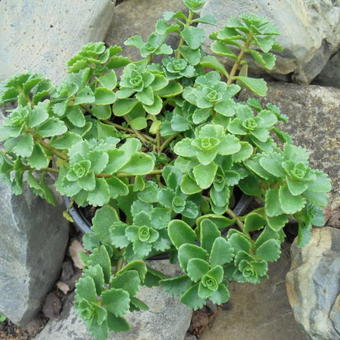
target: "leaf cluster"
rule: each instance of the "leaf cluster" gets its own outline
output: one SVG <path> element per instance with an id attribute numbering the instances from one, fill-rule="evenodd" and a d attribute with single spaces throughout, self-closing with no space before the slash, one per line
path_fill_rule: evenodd
<path id="1" fill-rule="evenodd" d="M 124 44 L 138 48 L 142 59 L 133 62 L 120 54 L 121 46 L 106 47 L 102 42 L 86 44 L 68 63 L 68 76 L 62 84 L 55 86 L 38 74 L 21 74 L 7 81 L 0 93 L 0 103 L 6 108 L 0 131 L 0 180 L 7 183 L 15 194 L 21 194 L 26 184 L 34 193 L 55 205 L 51 182 L 59 193 L 70 198 L 72 206 L 96 208 L 91 231 L 82 238 L 86 249 L 83 255 L 85 270 L 77 285 L 76 307 L 93 336 L 105 339 L 110 331 L 127 331 L 129 327 L 124 314 L 148 308 L 137 296 L 140 287 L 159 285 L 193 309 L 201 308 L 208 300 L 217 305 L 229 300 L 228 286 L 231 281 L 257 283 L 268 276 L 268 263 L 279 259 L 281 245 L 285 238 L 284 227 L 290 219 L 298 223 L 298 243 L 301 247 L 309 241 L 312 226 L 323 226 L 323 211 L 331 185 L 327 174 L 310 167 L 306 150 L 293 144 L 289 135 L 277 126 L 288 119 L 274 104 L 263 105 L 255 98 L 240 102 L 238 95 L 243 88 L 259 96 L 266 96 L 267 87 L 264 80 L 247 76 L 247 64 L 252 61 L 269 70 L 275 65 L 275 56 L 271 51 L 279 48 L 275 39 L 277 31 L 267 20 L 250 15 L 230 19 L 226 26 L 210 36 L 212 55 L 206 55 L 202 48 L 206 36 L 199 24 L 214 25 L 214 17 L 198 15 L 205 0 L 183 0 L 188 12 L 167 12 L 157 21 L 155 30 L 145 41 L 139 36 L 130 37 Z M 147 259 L 166 253 L 172 263 L 178 262 L 183 274 L 175 277 L 168 277 L 147 266 Z M 233 210 L 240 191 L 262 203 L 255 209 L 239 217 Z M 177 48 L 169 44 L 170 35 L 179 37 Z M 221 61 L 222 56 L 233 63 L 229 69 Z"/>

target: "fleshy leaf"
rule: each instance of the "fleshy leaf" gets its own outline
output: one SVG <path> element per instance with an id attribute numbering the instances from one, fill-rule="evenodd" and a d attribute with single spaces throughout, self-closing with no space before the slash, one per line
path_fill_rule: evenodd
<path id="1" fill-rule="evenodd" d="M 188 276 L 184 275 L 167 279 L 164 279 L 160 281 L 160 285 L 164 288 L 164 290 L 172 296 L 179 296 L 183 294 L 192 284 L 192 282 Z"/>
<path id="2" fill-rule="evenodd" d="M 178 220 L 173 220 L 169 223 L 168 228 L 168 233 L 171 241 L 177 249 L 182 245 L 185 244 L 190 244 L 188 243 L 194 244 L 196 240 L 196 235 L 192 228 L 186 223 L 184 221 Z"/>
<path id="3" fill-rule="evenodd" d="M 112 288 L 108 290 L 106 290 L 102 293 L 103 303 L 106 309 L 116 316 L 118 317 L 123 315 L 128 312 L 129 308 L 130 300 L 128 292 L 120 288 L 118 289 Z"/>
<path id="4" fill-rule="evenodd" d="M 187 269 L 187 265 L 189 260 L 193 258 L 198 258 L 207 261 L 208 259 L 208 254 L 206 250 L 196 245 L 192 244 L 183 244 L 179 247 L 178 251 L 178 255 L 179 261 L 181 267 L 185 272 Z"/>
<path id="5" fill-rule="evenodd" d="M 201 246 L 205 249 L 210 253 L 212 247 L 216 238 L 218 238 L 221 234 L 217 227 L 215 223 L 208 219 L 205 219 L 201 222 L 200 227 L 200 240 Z"/>
<path id="6" fill-rule="evenodd" d="M 267 86 L 266 82 L 262 79 L 258 78 L 253 78 L 242 76 L 237 76 L 233 78 L 236 79 L 240 85 L 246 88 L 252 92 L 259 96 L 266 96 L 267 92 Z"/>
<path id="7" fill-rule="evenodd" d="M 213 162 L 207 165 L 200 164 L 196 166 L 193 170 L 194 176 L 196 181 L 198 185 L 201 189 L 206 189 L 210 187 L 214 180 L 218 166 Z"/>
<path id="8" fill-rule="evenodd" d="M 203 307 L 205 303 L 205 299 L 200 298 L 198 294 L 198 283 L 187 290 L 183 295 L 181 299 L 181 302 L 190 307 L 191 309 L 195 310 L 199 309 Z"/>
<path id="9" fill-rule="evenodd" d="M 209 261 L 210 262 L 212 266 L 219 265 L 223 265 L 232 261 L 233 257 L 233 249 L 229 243 L 222 237 L 217 237 L 214 242 L 212 247 L 211 250 Z"/>
<path id="10" fill-rule="evenodd" d="M 293 196 L 290 192 L 287 186 L 281 186 L 279 190 L 279 201 L 282 211 L 287 214 L 291 214 L 295 213 L 299 211 L 305 206 L 306 202 L 305 198 L 301 196 Z"/>
<path id="11" fill-rule="evenodd" d="M 187 272 L 192 281 L 196 282 L 200 280 L 204 274 L 208 272 L 210 267 L 208 262 L 198 258 L 194 258 L 189 260 L 187 267 Z"/>
<path id="12" fill-rule="evenodd" d="M 274 239 L 269 239 L 268 241 L 264 242 L 261 246 L 256 249 L 256 255 L 259 259 L 271 262 L 277 260 L 280 256 L 281 251 L 280 249 L 280 245 L 278 241 Z"/>

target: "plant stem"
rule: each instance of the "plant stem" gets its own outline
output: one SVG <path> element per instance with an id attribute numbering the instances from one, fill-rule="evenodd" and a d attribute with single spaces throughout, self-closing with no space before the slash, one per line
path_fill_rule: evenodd
<path id="1" fill-rule="evenodd" d="M 146 138 L 146 136 L 145 136 L 137 130 L 132 127 L 131 128 L 133 132 L 143 143 L 147 145 L 154 144 L 154 140 L 151 141 Z M 124 117 L 124 118 L 129 125 L 129 121 L 127 117 Z"/>
<path id="2" fill-rule="evenodd" d="M 116 123 L 110 122 L 112 121 L 105 120 L 104 123 L 111 125 L 120 130 L 134 134 L 138 136 L 136 133 L 136 130 L 130 128 L 124 127 Z M 146 139 L 153 143 L 154 143 L 154 139 L 152 137 L 142 133 L 138 132 L 139 134 L 140 135 L 141 135 Z"/>
<path id="3" fill-rule="evenodd" d="M 226 211 L 227 214 L 234 219 L 236 223 L 241 230 L 242 231 L 244 231 L 244 225 L 240 219 L 238 215 L 236 215 L 229 207 Z"/>
<path id="4" fill-rule="evenodd" d="M 232 83 L 233 82 L 233 78 L 236 74 L 237 71 L 244 56 L 245 52 L 249 47 L 253 39 L 253 38 L 252 34 L 250 34 L 247 39 L 247 40 L 243 46 L 242 47 L 236 61 L 235 62 L 230 72 L 229 77 L 227 83 L 228 85 Z"/>
<path id="5" fill-rule="evenodd" d="M 131 133 L 134 133 L 132 129 L 125 127 L 122 126 L 116 123 L 112 122 L 108 120 L 104 120 L 103 122 L 107 124 L 111 125 L 120 130 Z"/>
<path id="6" fill-rule="evenodd" d="M 54 168 L 53 168 L 50 167 L 41 169 L 42 171 L 46 171 L 50 172 L 59 173 L 59 170 Z"/>
<path id="7" fill-rule="evenodd" d="M 13 165 L 14 163 L 10 156 L 4 151 L 1 149 L 0 148 L 0 153 Z"/>
<path id="8" fill-rule="evenodd" d="M 137 175 L 126 174 L 128 173 L 124 173 L 110 174 L 102 173 L 95 176 L 98 178 L 108 178 L 114 176 L 119 177 L 117 178 L 133 177 Z M 152 175 L 158 175 L 162 173 L 162 170 L 154 170 L 147 174 L 145 174 L 145 176 Z"/>
<path id="9" fill-rule="evenodd" d="M 158 154 L 162 153 L 161 152 L 161 139 L 159 131 L 157 131 L 156 136 L 156 143 Z"/>
<path id="10" fill-rule="evenodd" d="M 180 49 L 182 46 L 184 42 L 183 38 L 181 37 L 179 41 L 178 47 L 177 47 L 175 55 L 176 58 L 180 58 L 181 52 L 180 54 Z M 184 27 L 190 26 L 192 22 L 193 16 L 193 12 L 189 10 L 189 14 L 185 24 Z"/>
<path id="11" fill-rule="evenodd" d="M 170 142 L 176 138 L 179 134 L 174 134 L 176 135 L 173 135 L 167 138 L 160 147 L 159 149 L 160 153 L 165 149 Z"/>
<path id="12" fill-rule="evenodd" d="M 117 266 L 116 271 L 118 272 L 123 266 L 124 264 L 124 260 L 122 256 L 121 258 L 119 258 L 117 262 Z"/>
<path id="13" fill-rule="evenodd" d="M 41 144 L 44 148 L 48 150 L 55 155 L 60 158 L 66 161 L 68 161 L 68 156 L 61 152 L 57 150 L 53 147 L 51 146 L 47 143 L 40 137 L 36 135 L 33 133 L 29 132 L 38 143 Z"/>

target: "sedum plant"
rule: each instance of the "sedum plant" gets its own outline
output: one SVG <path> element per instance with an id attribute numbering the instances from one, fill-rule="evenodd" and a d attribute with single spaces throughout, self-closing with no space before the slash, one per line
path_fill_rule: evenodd
<path id="1" fill-rule="evenodd" d="M 139 287 L 159 285 L 192 309 L 202 308 L 209 300 L 215 304 L 223 304 L 229 300 L 228 286 L 231 281 L 257 283 L 268 277 L 268 263 L 279 259 L 281 245 L 285 238 L 283 227 L 291 220 L 297 221 L 298 243 L 301 247 L 309 241 L 312 226 L 323 226 L 322 207 L 326 206 L 330 182 L 326 174 L 309 166 L 309 152 L 291 143 L 291 138 L 276 125 L 288 119 L 274 104 L 263 105 L 255 97 L 241 102 L 238 97 L 242 87 L 258 96 L 266 96 L 267 87 L 264 80 L 247 76 L 248 63 L 253 62 L 267 69 L 274 68 L 275 56 L 270 50 L 280 49 L 275 39 L 277 31 L 267 20 L 251 15 L 230 18 L 225 27 L 210 35 L 212 55 L 205 55 L 202 45 L 206 38 L 203 29 L 196 24 L 215 24 L 212 16 L 198 16 L 204 0 L 183 0 L 188 12 L 167 12 L 157 21 L 155 31 L 145 41 L 139 36 L 130 37 L 124 44 L 138 48 L 142 58 L 134 62 L 120 55 L 121 48 L 117 46 L 105 47 L 104 43 L 89 43 L 68 62 L 68 77 L 61 85 L 55 86 L 38 74 L 22 74 L 10 79 L 2 89 L 0 100 L 6 109 L 0 130 L 0 178 L 10 186 L 14 194 L 21 194 L 25 185 L 52 204 L 56 203 L 50 184 L 54 182 L 57 192 L 70 198 L 71 204 L 80 207 L 94 206 L 96 210 L 92 222 L 92 231 L 83 237 L 86 252 L 82 255 L 85 267 L 76 289 L 76 308 L 94 337 L 105 339 L 110 331 L 127 331 L 130 327 L 124 316 L 127 312 L 147 310 L 147 304 L 138 298 Z M 148 258 L 166 253 L 171 262 L 179 263 L 183 275 L 169 277 L 151 268 Z M 254 198 L 256 208 L 239 217 L 232 209 L 239 198 L 238 192 Z M 166 43 L 170 34 L 179 36 L 179 43 L 175 48 Z M 228 71 L 219 58 L 227 58 L 232 65 Z M 121 76 L 117 76 L 116 69 L 122 69 Z"/>

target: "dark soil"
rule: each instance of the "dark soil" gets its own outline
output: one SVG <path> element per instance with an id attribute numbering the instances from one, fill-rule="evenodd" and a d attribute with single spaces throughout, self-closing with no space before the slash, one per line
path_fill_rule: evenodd
<path id="1" fill-rule="evenodd" d="M 4 321 L 5 322 L 0 323 L 0 340 L 30 340 L 34 338 L 44 327 L 48 320 L 48 319 L 41 315 L 37 319 L 33 321 L 24 328 L 20 328 L 8 320 Z"/>

